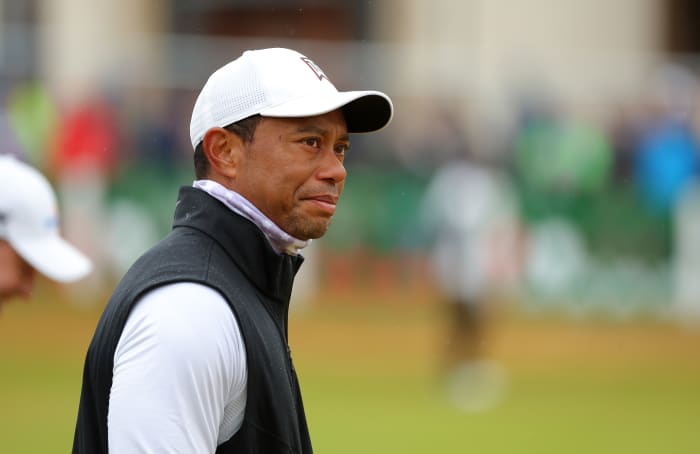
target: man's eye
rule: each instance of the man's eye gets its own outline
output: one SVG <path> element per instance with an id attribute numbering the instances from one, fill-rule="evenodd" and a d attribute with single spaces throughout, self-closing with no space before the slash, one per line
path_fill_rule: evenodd
<path id="1" fill-rule="evenodd" d="M 350 148 L 349 144 L 337 144 L 335 148 L 335 152 L 338 154 L 340 154 L 344 155 Z"/>
<path id="2" fill-rule="evenodd" d="M 302 141 L 305 145 L 312 147 L 317 148 L 320 146 L 320 140 L 317 138 L 307 138 Z"/>

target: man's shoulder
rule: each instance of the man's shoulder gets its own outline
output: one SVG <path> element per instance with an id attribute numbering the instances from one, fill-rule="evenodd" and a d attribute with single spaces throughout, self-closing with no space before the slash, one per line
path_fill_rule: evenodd
<path id="1" fill-rule="evenodd" d="M 185 281 L 204 282 L 208 267 L 212 248 L 214 243 L 210 237 L 194 229 L 182 228 L 175 228 L 171 233 L 142 254 L 131 266 L 126 272 L 117 286 L 115 294 L 126 291 L 131 294 L 171 282 Z"/>
<path id="2" fill-rule="evenodd" d="M 204 233 L 196 229 L 187 227 L 176 227 L 169 234 L 143 253 L 134 263 L 132 267 L 136 267 L 143 263 L 150 263 L 156 261 L 161 261 L 184 260 L 189 262 L 206 251 L 207 249 L 211 248 L 214 242 L 212 238 Z"/>

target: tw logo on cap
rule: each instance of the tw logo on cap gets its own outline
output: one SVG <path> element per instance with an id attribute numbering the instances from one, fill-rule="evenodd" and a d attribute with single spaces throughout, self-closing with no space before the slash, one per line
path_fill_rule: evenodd
<path id="1" fill-rule="evenodd" d="M 324 79 L 329 80 L 321 68 L 310 59 L 306 57 L 301 57 L 301 60 L 308 65 L 318 78 L 320 81 Z"/>

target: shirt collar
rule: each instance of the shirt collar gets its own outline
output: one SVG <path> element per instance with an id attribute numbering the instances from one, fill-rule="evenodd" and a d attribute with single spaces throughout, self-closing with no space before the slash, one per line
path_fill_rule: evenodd
<path id="1" fill-rule="evenodd" d="M 204 191 L 221 202 L 234 212 L 254 223 L 264 234 L 274 250 L 278 253 L 283 253 L 294 256 L 299 254 L 300 250 L 311 244 L 311 240 L 302 241 L 292 236 L 283 230 L 278 226 L 242 195 L 212 180 L 204 179 L 193 181 L 193 187 L 197 188 Z"/>

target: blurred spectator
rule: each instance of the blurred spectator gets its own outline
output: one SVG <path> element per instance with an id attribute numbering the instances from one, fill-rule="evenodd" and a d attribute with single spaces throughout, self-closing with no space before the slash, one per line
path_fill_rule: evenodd
<path id="1" fill-rule="evenodd" d="M 699 114 L 700 84 L 696 75 L 683 65 L 666 64 L 656 73 L 649 95 L 654 114 L 639 136 L 635 159 L 636 183 L 645 206 L 666 228 L 669 255 L 668 260 L 673 271 L 673 312 L 687 324 L 697 324 L 700 319 L 700 288 L 697 277 L 700 270 L 699 240 L 700 216 L 700 146 L 696 122 Z"/>
<path id="2" fill-rule="evenodd" d="M 669 216 L 680 194 L 700 172 L 700 160 L 697 136 L 692 121 L 697 108 L 696 104 L 700 93 L 696 77 L 683 67 L 667 65 L 660 70 L 651 91 L 651 97 L 654 116 L 645 127 L 638 138 L 634 162 L 635 178 L 642 198 L 645 204 L 652 212 L 664 216 Z"/>
<path id="3" fill-rule="evenodd" d="M 188 148 L 178 141 L 178 126 L 180 119 L 172 119 L 182 113 L 173 107 L 173 102 L 165 98 L 165 92 L 159 88 L 145 88 L 129 90 L 121 97 L 118 114 L 120 119 L 120 145 L 117 151 L 118 159 L 116 172 L 108 187 L 107 202 L 109 236 L 106 240 L 106 247 L 110 252 L 110 269 L 114 278 L 121 276 L 138 256 L 170 230 L 172 193 L 182 183 L 191 179 L 191 155 L 183 156 Z"/>
<path id="4" fill-rule="evenodd" d="M 612 147 L 605 133 L 597 127 L 568 119 L 543 100 L 544 106 L 538 106 L 536 99 L 529 99 L 527 104 L 519 107 L 519 129 L 514 136 L 513 147 L 514 158 L 513 170 L 517 184 L 521 214 L 527 229 L 529 241 L 526 273 L 528 288 L 539 305 L 547 300 L 564 298 L 573 292 L 573 284 L 582 278 L 586 270 L 586 261 L 598 221 L 596 209 L 608 188 L 613 166 Z"/>
<path id="5" fill-rule="evenodd" d="M 80 279 L 89 273 L 92 266 L 90 260 L 60 236 L 57 206 L 55 196 L 48 181 L 37 170 L 9 155 L 0 155 L 0 303 L 15 296 L 31 297 L 36 271 L 58 282 L 70 282 Z"/>
<path id="6" fill-rule="evenodd" d="M 9 123 L 24 153 L 30 162 L 39 167 L 44 167 L 49 154 L 50 144 L 53 140 L 58 118 L 57 108 L 47 89 L 40 81 L 18 83 L 11 87 L 8 97 L 7 104 Z"/>
<path id="7" fill-rule="evenodd" d="M 111 175 L 113 175 L 117 163 L 118 137 L 118 127 L 115 115 L 109 103 L 99 95 L 95 96 L 69 109 L 61 120 L 57 133 L 51 163 L 51 167 L 58 181 L 58 189 L 64 204 L 66 219 L 66 235 L 102 265 L 109 261 L 111 254 L 104 239 L 110 227 L 106 222 L 106 193 Z M 80 288 L 89 291 L 98 291 L 102 286 L 104 266 L 99 266 L 100 273 L 92 273 L 91 278 L 92 287 L 85 285 Z"/>
<path id="8" fill-rule="evenodd" d="M 585 280 L 586 274 L 590 261 L 589 250 L 578 226 L 563 217 L 552 217 L 529 226 L 527 234 L 527 254 L 525 260 L 525 275 L 528 294 L 524 300 L 524 304 L 529 310 L 540 311 L 551 305 L 556 305 L 570 301 L 572 297 L 579 289 L 577 284 Z"/>
<path id="9" fill-rule="evenodd" d="M 60 176 L 96 173 L 102 175 L 106 175 L 113 170 L 117 161 L 118 130 L 115 115 L 108 103 L 100 97 L 95 97 L 69 109 L 61 120 L 52 157 L 52 169 Z"/>
<path id="10" fill-rule="evenodd" d="M 422 205 L 422 220 L 432 240 L 432 261 L 435 281 L 447 312 L 448 328 L 446 339 L 445 363 L 449 396 L 455 405 L 466 411 L 486 410 L 496 403 L 503 390 L 503 372 L 497 364 L 487 359 L 485 348 L 487 325 L 493 303 L 516 285 L 520 273 L 519 234 L 517 214 L 513 193 L 508 180 L 496 170 L 469 160 L 461 158 L 448 161 L 435 175 L 427 189 Z"/>
<path id="11" fill-rule="evenodd" d="M 526 219 L 534 222 L 552 216 L 562 216 L 577 222 L 582 222 L 595 199 L 606 189 L 612 166 L 612 158 L 611 147 L 605 134 L 597 128 L 554 117 L 543 117 L 538 119 L 531 118 L 523 124 L 514 141 L 514 165 Z"/>
<path id="12" fill-rule="evenodd" d="M 154 172 L 158 172 L 172 176 L 173 171 L 180 165 L 190 170 L 191 158 L 187 152 L 187 142 L 178 136 L 182 113 L 176 101 L 170 98 L 176 96 L 160 88 L 150 87 L 139 89 L 132 89 L 123 96 L 124 100 L 121 111 L 122 123 L 128 133 L 124 141 L 128 143 L 124 150 L 120 150 L 120 157 L 129 161 L 126 167 L 144 167 Z"/>
<path id="13" fill-rule="evenodd" d="M 697 177 L 700 166 L 697 142 L 689 123 L 670 119 L 661 119 L 644 132 L 641 138 L 635 161 L 635 176 L 642 197 L 649 209 L 656 213 L 667 215 L 671 212 L 676 201 L 681 193 L 693 179 Z"/>

